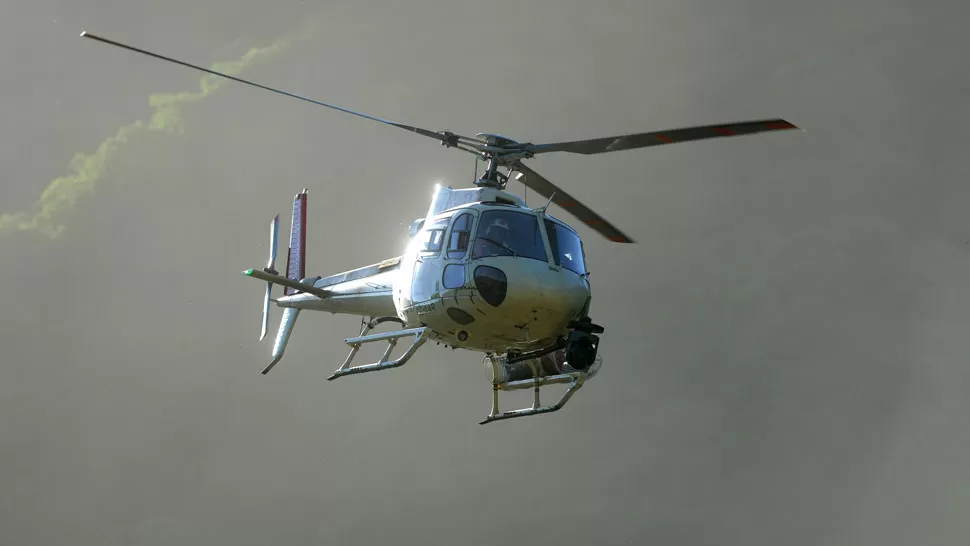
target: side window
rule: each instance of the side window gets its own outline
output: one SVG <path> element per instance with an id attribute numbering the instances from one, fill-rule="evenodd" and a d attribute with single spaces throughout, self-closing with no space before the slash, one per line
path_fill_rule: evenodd
<path id="1" fill-rule="evenodd" d="M 454 222 L 449 239 L 447 257 L 451 259 L 455 259 L 463 257 L 466 253 L 468 246 L 471 233 L 471 228 L 473 216 L 469 213 L 462 213 Z"/>
<path id="2" fill-rule="evenodd" d="M 444 238 L 444 234 L 448 224 L 450 217 L 435 219 L 427 228 L 422 235 L 420 251 L 423 255 L 436 254 L 442 249 Z"/>
<path id="3" fill-rule="evenodd" d="M 576 233 L 560 224 L 546 219 L 544 222 L 552 251 L 556 264 L 576 273 L 582 275 L 586 273 L 582 243 L 579 237 Z"/>

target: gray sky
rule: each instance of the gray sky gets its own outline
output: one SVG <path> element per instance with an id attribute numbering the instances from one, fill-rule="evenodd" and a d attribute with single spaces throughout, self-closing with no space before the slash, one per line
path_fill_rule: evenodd
<path id="1" fill-rule="evenodd" d="M 12 545 L 486 544 L 949 545 L 968 541 L 967 412 L 970 251 L 968 130 L 967 11 L 959 2 L 795 2 L 724 0 L 664 2 L 465 1 L 313 5 L 301 2 L 30 1 L 4 2 L 0 31 L 4 184 L 0 185 L 2 285 L 0 292 L 0 542 Z M 95 154 L 103 141 L 134 121 L 151 119 L 150 94 L 199 91 L 199 74 L 76 37 L 83 29 L 196 62 L 231 61 L 308 25 L 315 34 L 248 65 L 244 76 L 398 121 L 466 133 L 497 132 L 534 143 L 749 118 L 783 116 L 808 130 L 588 157 L 541 157 L 531 165 L 617 224 L 640 244 L 614 246 L 583 228 L 595 292 L 593 318 L 608 328 L 603 337 L 604 370 L 558 414 L 479 427 L 491 394 L 479 356 L 427 347 L 402 370 L 327 383 L 357 325 L 353 318 L 304 314 L 285 359 L 269 376 L 260 376 L 271 342 L 257 343 L 262 286 L 238 273 L 266 261 L 266 224 L 303 186 L 310 189 L 308 270 L 326 275 L 398 254 L 409 222 L 424 213 L 433 182 L 466 184 L 474 160 L 407 133 L 232 83 L 181 107 L 181 133 L 133 127 L 108 157 Z M 53 240 L 41 230 L 16 231 L 52 180 L 66 176 L 55 198 L 81 186 L 92 187 L 51 218 L 65 230 Z M 93 154 L 76 174 L 69 163 L 75 153 Z"/>

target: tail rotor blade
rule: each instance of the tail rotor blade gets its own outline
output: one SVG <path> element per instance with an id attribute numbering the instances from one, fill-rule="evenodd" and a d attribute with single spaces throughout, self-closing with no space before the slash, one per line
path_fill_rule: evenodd
<path id="1" fill-rule="evenodd" d="M 266 268 L 267 272 L 274 275 L 278 273 L 275 268 L 275 263 L 277 256 L 279 225 L 279 214 L 277 214 L 271 224 L 271 236 L 269 256 Z M 272 294 L 273 283 L 267 282 L 263 305 L 261 331 L 259 339 L 261 341 L 265 338 L 268 328 L 270 305 Z"/>
<path id="2" fill-rule="evenodd" d="M 262 321 L 261 330 L 259 341 L 261 341 L 265 338 L 268 328 L 270 306 L 272 287 L 272 283 L 267 282 L 266 290 L 263 305 Z"/>
<path id="3" fill-rule="evenodd" d="M 276 274 L 275 265 L 275 261 L 277 257 L 279 228 L 279 214 L 277 214 L 271 224 L 270 256 L 267 265 L 267 270 L 272 273 Z"/>

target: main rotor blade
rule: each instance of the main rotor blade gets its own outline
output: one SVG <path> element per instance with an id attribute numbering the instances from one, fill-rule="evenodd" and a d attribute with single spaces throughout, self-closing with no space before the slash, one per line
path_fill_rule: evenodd
<path id="1" fill-rule="evenodd" d="M 763 132 L 796 129 L 797 127 L 783 118 L 769 119 L 690 127 L 584 140 L 533 145 L 528 148 L 534 154 L 553 152 L 564 152 L 588 155 L 691 141 L 722 137 L 746 135 Z"/>
<path id="2" fill-rule="evenodd" d="M 88 38 L 163 60 L 262 89 L 314 104 L 400 128 L 437 140 L 449 147 L 456 147 L 461 140 L 480 146 L 486 143 L 482 140 L 458 135 L 448 132 L 433 131 L 396 122 L 372 116 L 335 105 L 302 96 L 283 90 L 274 88 L 196 65 L 125 44 L 84 31 L 79 36 Z"/>
<path id="3" fill-rule="evenodd" d="M 606 220 L 532 169 L 524 165 L 521 161 L 517 161 L 512 168 L 525 176 L 525 180 L 520 180 L 524 185 L 548 199 L 552 196 L 552 202 L 558 205 L 591 228 L 613 242 L 624 243 L 633 243 L 635 242 Z"/>

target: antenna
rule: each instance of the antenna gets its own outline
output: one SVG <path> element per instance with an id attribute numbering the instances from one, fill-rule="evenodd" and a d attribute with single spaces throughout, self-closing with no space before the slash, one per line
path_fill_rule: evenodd
<path id="1" fill-rule="evenodd" d="M 553 200 L 555 196 L 555 192 L 553 192 L 546 204 L 540 209 L 535 209 L 536 211 L 541 213 L 541 214 L 545 215 L 547 209 L 553 201 Z"/>

